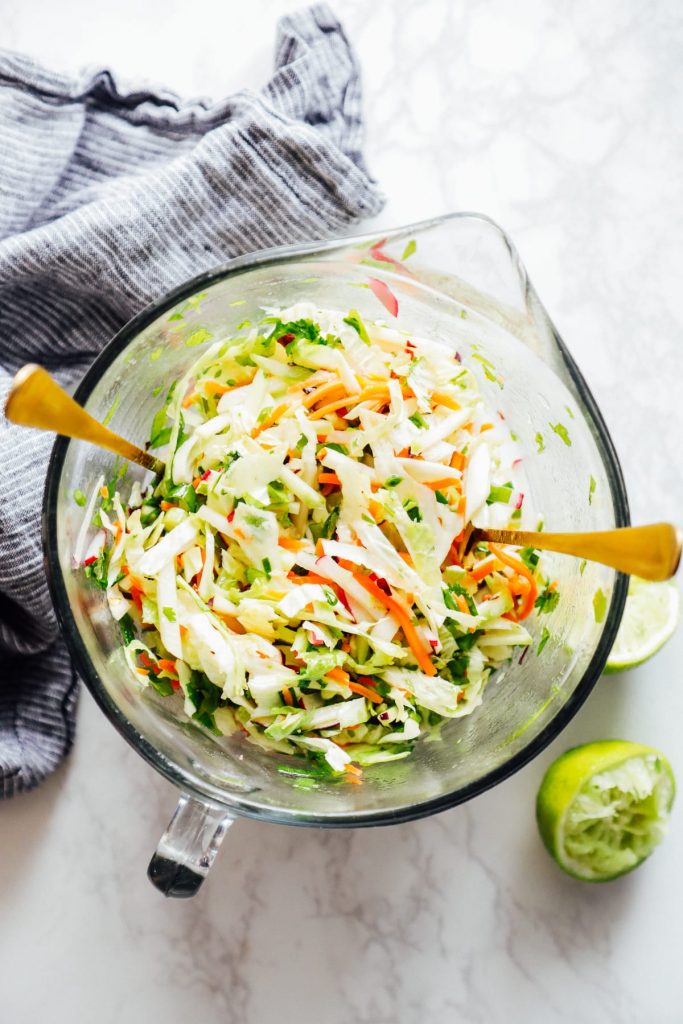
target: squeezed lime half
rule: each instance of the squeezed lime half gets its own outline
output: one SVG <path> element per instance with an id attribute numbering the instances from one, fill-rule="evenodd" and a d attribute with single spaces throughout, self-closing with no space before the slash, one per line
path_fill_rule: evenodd
<path id="1" fill-rule="evenodd" d="M 672 636 L 678 623 L 680 611 L 680 597 L 677 587 L 672 582 L 649 582 L 631 576 L 623 618 L 614 644 L 607 661 L 605 673 L 614 673 L 639 665 L 656 653 Z"/>
<path id="2" fill-rule="evenodd" d="M 576 879 L 596 882 L 614 879 L 634 869 L 648 857 L 665 836 L 675 793 L 674 777 L 668 761 L 660 752 L 644 745 L 622 740 L 605 740 L 586 744 L 571 749 L 556 759 L 546 772 L 537 796 L 536 814 L 539 830 L 545 846 L 558 865 Z"/>

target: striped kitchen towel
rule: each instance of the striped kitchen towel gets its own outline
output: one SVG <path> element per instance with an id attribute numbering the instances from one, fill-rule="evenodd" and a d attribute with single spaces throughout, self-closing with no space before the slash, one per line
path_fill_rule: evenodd
<path id="1" fill-rule="evenodd" d="M 75 80 L 50 72 L 25 57 L 0 52 L 0 402 L 4 402 L 11 376 L 23 362 L 43 363 L 62 383 L 72 387 L 99 350 L 127 320 L 158 295 L 199 272 L 238 254 L 280 244 L 329 236 L 382 208 L 382 197 L 362 162 L 361 94 L 357 61 L 341 26 L 327 6 L 322 3 L 280 20 L 274 74 L 262 92 L 242 91 L 218 103 L 202 100 L 184 102 L 170 92 L 146 87 L 122 88 L 107 70 L 86 74 Z M 43 569 L 40 534 L 41 495 L 52 437 L 9 425 L 0 415 L 0 795 L 7 797 L 35 785 L 57 766 L 73 739 L 77 681 L 51 607 Z"/>

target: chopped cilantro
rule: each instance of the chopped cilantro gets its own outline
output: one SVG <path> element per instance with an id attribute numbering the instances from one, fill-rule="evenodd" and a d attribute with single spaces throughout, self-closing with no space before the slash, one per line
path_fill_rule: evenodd
<path id="1" fill-rule="evenodd" d="M 398 476 L 391 476 L 386 482 L 386 487 L 391 488 L 395 487 L 402 481 L 402 477 Z"/>
<path id="2" fill-rule="evenodd" d="M 351 309 L 347 317 L 345 317 L 343 322 L 350 326 L 356 331 L 363 342 L 367 345 L 371 344 L 370 338 L 359 313 L 355 309 Z"/>
<path id="3" fill-rule="evenodd" d="M 548 583 L 536 599 L 535 606 L 542 613 L 551 613 L 557 606 L 560 599 L 560 594 L 552 583 Z"/>
<path id="4" fill-rule="evenodd" d="M 209 340 L 214 336 L 205 328 L 199 328 L 188 337 L 185 342 L 186 347 L 195 347 Z"/>
<path id="5" fill-rule="evenodd" d="M 561 423 L 559 422 L 555 424 L 549 423 L 549 425 L 554 432 L 559 436 L 565 445 L 570 446 L 572 443 L 567 428 Z"/>
<path id="6" fill-rule="evenodd" d="M 136 634 L 133 621 L 130 615 L 127 612 L 119 621 L 119 626 L 123 641 L 126 646 L 136 639 Z"/>
<path id="7" fill-rule="evenodd" d="M 410 239 L 407 243 L 402 253 L 401 260 L 404 261 L 408 259 L 416 252 L 417 248 L 417 243 L 414 239 Z"/>
<path id="8" fill-rule="evenodd" d="M 448 499 L 441 491 L 437 489 L 434 493 L 436 499 L 438 503 L 444 504 L 448 505 Z"/>
<path id="9" fill-rule="evenodd" d="M 607 598 L 601 589 L 597 589 L 595 593 L 593 599 L 594 614 L 596 623 L 602 623 L 605 617 L 607 606 Z"/>
<path id="10" fill-rule="evenodd" d="M 537 650 L 537 654 L 540 655 L 547 643 L 550 638 L 550 633 L 545 625 L 542 630 L 541 637 L 538 646 Z"/>
<path id="11" fill-rule="evenodd" d="M 270 579 L 272 570 L 271 563 L 269 558 L 263 558 L 262 563 L 263 569 L 266 575 L 267 579 Z"/>
<path id="12" fill-rule="evenodd" d="M 117 395 L 114 400 L 108 411 L 102 421 L 102 425 L 106 426 L 110 423 L 119 405 L 121 400 L 121 396 Z"/>
<path id="13" fill-rule="evenodd" d="M 539 553 L 534 549 L 530 547 L 527 547 L 520 550 L 519 554 L 521 559 L 528 568 L 534 573 L 539 561 Z"/>

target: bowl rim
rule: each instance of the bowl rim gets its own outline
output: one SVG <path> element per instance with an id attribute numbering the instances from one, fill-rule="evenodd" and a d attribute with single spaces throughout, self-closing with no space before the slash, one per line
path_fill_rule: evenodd
<path id="1" fill-rule="evenodd" d="M 566 727 L 588 697 L 601 674 L 618 630 L 627 594 L 628 577 L 617 572 L 610 603 L 597 649 L 570 697 L 544 728 L 510 759 L 460 789 L 402 807 L 335 814 L 305 812 L 267 806 L 239 798 L 226 802 L 216 787 L 190 774 L 166 757 L 137 730 L 112 699 L 92 663 L 73 616 L 59 560 L 57 538 L 57 512 L 61 474 L 71 440 L 58 435 L 49 460 L 42 509 L 42 540 L 48 585 L 58 621 L 78 673 L 102 711 L 136 752 L 173 784 L 203 803 L 222 807 L 226 814 L 283 824 L 314 827 L 364 827 L 402 823 L 428 816 L 466 802 L 510 777 L 541 753 Z M 270 248 L 236 257 L 199 274 L 157 298 L 126 323 L 103 348 L 84 375 L 73 396 L 83 406 L 107 369 L 141 331 L 178 303 L 205 287 L 250 269 L 278 264 L 293 257 L 326 252 L 374 240 L 379 232 L 367 232 L 316 242 Z M 453 220 L 477 220 L 496 231 L 508 249 L 527 299 L 532 296 L 536 308 L 546 322 L 586 414 L 608 478 L 617 527 L 630 525 L 628 500 L 622 471 L 612 438 L 590 389 L 534 290 L 518 252 L 506 232 L 486 214 L 468 212 L 456 212 L 380 232 L 386 240 L 425 231 Z"/>

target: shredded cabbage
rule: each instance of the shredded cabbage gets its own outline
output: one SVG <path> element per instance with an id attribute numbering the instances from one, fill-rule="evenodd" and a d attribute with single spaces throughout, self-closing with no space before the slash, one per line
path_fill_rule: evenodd
<path id="1" fill-rule="evenodd" d="M 166 468 L 146 489 L 134 482 L 127 502 L 116 488 L 97 481 L 78 534 L 73 558 L 106 593 L 111 613 L 121 623 L 126 659 L 135 678 L 165 697 L 179 691 L 186 715 L 220 736 L 239 732 L 265 750 L 305 755 L 329 773 L 358 779 L 359 767 L 407 757 L 422 735 L 448 719 L 470 714 L 480 703 L 489 677 L 532 639 L 522 623 L 534 608 L 540 583 L 545 586 L 541 612 L 554 585 L 540 578 L 537 553 L 468 542 L 472 525 L 515 525 L 523 499 L 519 451 L 504 421 L 485 406 L 474 375 L 443 345 L 341 314 L 302 303 L 285 311 L 273 311 L 247 333 L 209 347 L 172 390 L 155 421 L 155 437 L 165 414 Z"/>

